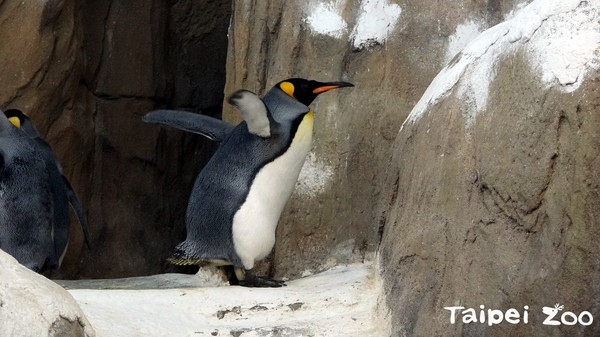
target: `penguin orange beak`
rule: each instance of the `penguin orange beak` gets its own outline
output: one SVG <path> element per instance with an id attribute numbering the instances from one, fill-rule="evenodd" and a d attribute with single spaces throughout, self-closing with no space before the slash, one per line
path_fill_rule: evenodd
<path id="1" fill-rule="evenodd" d="M 329 82 L 327 83 L 320 83 L 322 84 L 314 89 L 313 89 L 312 93 L 316 95 L 326 92 L 333 89 L 344 87 L 354 87 L 354 85 L 350 83 L 346 82 Z"/>

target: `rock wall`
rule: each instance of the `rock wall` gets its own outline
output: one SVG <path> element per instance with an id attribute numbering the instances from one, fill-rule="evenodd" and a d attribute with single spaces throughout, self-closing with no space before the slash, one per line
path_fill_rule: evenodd
<path id="1" fill-rule="evenodd" d="M 184 215 L 190 190 L 198 170 L 214 151 L 215 145 L 196 136 L 141 123 L 141 116 L 157 107 L 183 108 L 219 116 L 223 97 L 226 32 L 230 7 L 227 2 L 202 3 L 179 1 L 168 4 L 163 1 L 89 1 L 81 6 L 81 19 L 84 35 L 84 53 L 87 61 L 83 81 L 85 88 L 84 109 L 92 114 L 94 123 L 94 136 L 92 181 L 89 187 L 89 213 L 93 236 L 98 243 L 94 250 L 78 256 L 78 266 L 71 271 L 76 274 L 102 278 L 157 273 L 169 268 L 165 260 L 177 243 L 185 237 Z"/>
<path id="2" fill-rule="evenodd" d="M 225 49 L 231 3 L 227 1 L 206 2 L 105 2 L 88 0 L 83 2 L 65 1 L 30 3 L 7 1 L 3 4 L 4 29 L 0 39 L 6 47 L 0 60 L 0 78 L 4 79 L 0 93 L 1 106 L 21 108 L 32 117 L 55 150 L 86 208 L 95 245 L 92 251 L 85 249 L 78 225 L 73 221 L 71 244 L 59 277 L 117 277 L 156 273 L 168 269 L 164 260 L 176 243 L 184 237 L 183 215 L 194 177 L 216 146 L 195 136 L 140 123 L 140 115 L 156 107 L 187 108 L 219 117 L 222 101 L 226 52 L 228 73 L 225 94 L 242 87 L 262 93 L 284 77 L 298 76 L 323 80 L 350 80 L 357 88 L 325 94 L 313 105 L 317 113 L 315 144 L 294 195 L 281 220 L 272 264 L 267 262 L 260 268 L 277 276 L 296 277 L 306 270 L 323 269 L 339 263 L 355 261 L 376 250 L 384 221 L 376 207 L 385 175 L 389 149 L 400 125 L 438 70 L 474 35 L 502 19 L 519 1 L 478 3 L 458 1 L 439 9 L 434 2 L 347 1 L 298 3 L 270 2 L 260 3 L 234 2 L 228 53 Z M 224 113 L 228 120 L 239 121 L 237 114 L 227 106 Z M 383 14 L 383 24 L 373 27 L 368 23 Z"/>
<path id="3" fill-rule="evenodd" d="M 389 151 L 401 124 L 435 75 L 469 40 L 485 29 L 499 22 L 514 8 L 525 1 L 452 1 L 441 6 L 435 1 L 355 1 L 310 1 L 306 3 L 283 1 L 256 2 L 234 1 L 234 6 L 228 51 L 226 94 L 242 87 L 262 94 L 280 80 L 291 77 L 303 77 L 322 81 L 343 80 L 353 82 L 357 87 L 324 94 L 312 105 L 316 112 L 314 144 L 295 191 L 279 223 L 276 246 L 270 261 L 257 267 L 276 276 L 297 277 L 305 271 L 319 270 L 340 263 L 359 261 L 376 250 L 385 221 L 377 207 L 389 162 Z M 224 119 L 236 122 L 240 120 L 238 113 L 229 106 L 224 106 Z"/>
<path id="4" fill-rule="evenodd" d="M 66 173 L 83 202 L 84 206 L 88 206 L 89 194 L 83 192 L 82 187 L 90 183 L 90 173 L 92 169 L 93 147 L 94 138 L 91 115 L 84 110 L 80 101 L 81 91 L 79 80 L 84 68 L 84 60 L 82 52 L 82 33 L 78 26 L 78 11 L 73 1 L 24 2 L 17 1 L 3 1 L 0 13 L 1 18 L 0 41 L 4 47 L 0 53 L 0 109 L 19 108 L 32 118 L 41 134 L 46 136 L 62 163 Z M 77 237 L 71 241 L 71 249 L 83 246 L 83 236 L 80 230 L 74 232 Z"/>
<path id="5" fill-rule="evenodd" d="M 537 1 L 513 14 L 513 19 L 485 31 L 457 56 L 435 79 L 412 111 L 395 141 L 382 204 L 386 219 L 381 251 L 387 302 L 393 313 L 394 335 L 419 336 L 444 335 L 477 336 L 592 336 L 600 334 L 598 325 L 553 326 L 543 325 L 542 306 L 564 305 L 564 310 L 578 313 L 586 310 L 598 318 L 600 232 L 598 228 L 600 175 L 597 168 L 600 163 L 599 72 L 600 14 L 598 1 Z M 501 310 L 529 308 L 529 324 L 502 324 L 492 327 L 484 323 L 450 324 L 450 312 L 443 307 L 458 306 L 479 310 L 479 305 Z"/>
<path id="6" fill-rule="evenodd" d="M 227 30 L 231 8 L 229 1 L 199 2 L 175 1 L 65 1 L 25 2 L 8 0 L 1 3 L 0 40 L 4 47 L 0 53 L 0 108 L 20 108 L 31 117 L 52 146 L 86 209 L 94 245 L 91 251 L 84 248 L 81 230 L 73 217 L 70 247 L 58 277 L 104 278 L 157 273 L 168 268 L 165 260 L 177 242 L 186 237 L 183 216 L 192 184 L 198 170 L 214 150 L 214 145 L 195 136 L 143 124 L 140 117 L 148 111 L 160 107 L 177 107 L 219 116 L 223 97 Z"/>
<path id="7" fill-rule="evenodd" d="M 71 244 L 59 278 L 106 278 L 156 273 L 169 269 L 164 260 L 185 234 L 184 213 L 194 177 L 216 146 L 193 135 L 142 124 L 140 116 L 156 107 L 178 107 L 220 117 L 223 95 L 242 87 L 262 94 L 282 78 L 293 77 L 352 81 L 357 87 L 324 94 L 312 105 L 316 113 L 315 143 L 294 194 L 280 222 L 274 254 L 257 268 L 274 276 L 296 277 L 306 272 L 364 259 L 379 250 L 384 271 L 385 293 L 395 335 L 599 335 L 598 327 L 543 327 L 541 307 L 562 303 L 568 311 L 598 313 L 599 237 L 597 226 L 600 180 L 597 171 L 600 145 L 598 109 L 600 105 L 598 1 L 559 0 L 524 0 L 447 2 L 374 0 L 234 2 L 224 1 L 92 1 L 54 0 L 42 2 L 0 1 L 0 108 L 19 108 L 29 114 L 54 148 L 88 213 L 95 248 L 85 250 L 80 229 L 73 219 Z M 458 305 L 477 308 L 481 304 L 502 309 L 530 306 L 531 323 L 518 325 L 450 324 L 445 306 Z M 230 121 L 240 121 L 236 111 L 226 105 L 223 116 Z"/>

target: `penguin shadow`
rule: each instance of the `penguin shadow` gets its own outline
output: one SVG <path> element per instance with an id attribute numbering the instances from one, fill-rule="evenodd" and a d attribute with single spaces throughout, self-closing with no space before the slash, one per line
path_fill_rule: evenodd
<path id="1" fill-rule="evenodd" d="M 170 273 L 181 274 L 192 275 L 196 274 L 200 271 L 201 267 L 197 265 L 175 265 L 168 263 L 167 263 L 164 269 L 164 273 Z"/>

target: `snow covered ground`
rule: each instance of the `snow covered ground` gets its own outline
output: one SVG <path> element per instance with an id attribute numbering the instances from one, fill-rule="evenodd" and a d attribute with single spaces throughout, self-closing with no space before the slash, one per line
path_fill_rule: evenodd
<path id="1" fill-rule="evenodd" d="M 287 288 L 248 288 L 224 285 L 220 286 L 190 287 L 195 276 L 183 275 L 172 275 L 115 280 L 113 289 L 73 289 L 78 288 L 105 288 L 107 284 L 101 285 L 96 281 L 79 281 L 75 283 L 68 282 L 64 284 L 80 305 L 99 337 L 170 336 L 231 336 L 240 337 L 263 336 L 389 336 L 389 329 L 383 315 L 385 311 L 380 303 L 381 285 L 379 274 L 373 264 L 357 264 L 339 267 L 300 279 L 287 282 Z M 170 284 L 177 287 L 166 289 L 144 289 L 153 283 L 158 283 L 160 288 Z M 137 284 L 133 287 L 142 289 L 132 290 L 127 284 Z"/>

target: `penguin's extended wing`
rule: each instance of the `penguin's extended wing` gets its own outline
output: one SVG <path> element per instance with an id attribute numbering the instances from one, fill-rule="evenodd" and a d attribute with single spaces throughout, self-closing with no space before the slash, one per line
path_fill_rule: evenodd
<path id="1" fill-rule="evenodd" d="M 229 97 L 227 101 L 241 112 L 243 118 L 246 122 L 248 126 L 248 131 L 253 134 L 265 138 L 271 137 L 269 112 L 262 100 L 257 95 L 250 91 L 246 90 L 238 90 Z"/>
<path id="2" fill-rule="evenodd" d="M 143 117 L 143 121 L 147 123 L 162 124 L 174 127 L 186 131 L 202 135 L 213 141 L 222 142 L 230 134 L 234 127 L 233 125 L 218 119 L 199 114 L 184 111 L 172 110 L 156 110 L 150 112 Z"/>
<path id="3" fill-rule="evenodd" d="M 87 221 L 83 208 L 77 196 L 73 190 L 71 185 L 67 178 L 63 175 L 62 177 L 64 182 L 67 196 L 69 202 L 73 208 L 77 216 L 82 228 L 84 234 L 84 238 L 87 246 L 91 249 L 91 239 L 89 231 L 89 227 Z"/>

